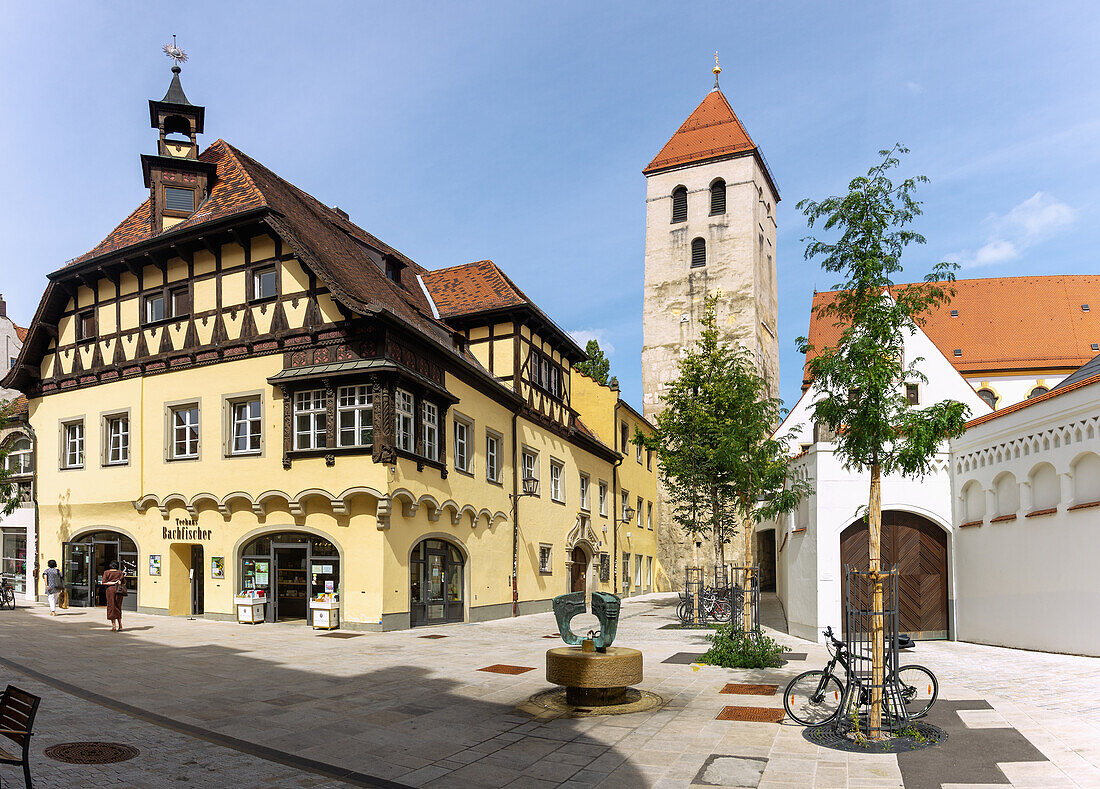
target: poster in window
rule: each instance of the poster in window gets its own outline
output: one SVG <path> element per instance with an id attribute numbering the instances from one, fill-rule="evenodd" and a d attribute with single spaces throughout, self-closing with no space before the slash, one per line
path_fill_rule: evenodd
<path id="1" fill-rule="evenodd" d="M 149 556 L 149 576 L 161 576 L 161 555 L 154 554 Z"/>
<path id="2" fill-rule="evenodd" d="M 224 570 L 224 557 L 219 556 L 211 557 L 211 577 L 215 579 L 221 579 L 225 577 Z"/>

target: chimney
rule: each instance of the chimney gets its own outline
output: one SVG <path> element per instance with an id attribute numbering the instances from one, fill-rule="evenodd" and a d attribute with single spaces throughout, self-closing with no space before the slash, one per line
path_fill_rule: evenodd
<path id="1" fill-rule="evenodd" d="M 333 206 L 333 211 L 344 220 L 350 221 L 349 214 L 338 206 Z"/>
<path id="2" fill-rule="evenodd" d="M 0 294 L 0 318 L 7 318 L 6 309 L 6 303 L 3 298 L 2 294 Z"/>

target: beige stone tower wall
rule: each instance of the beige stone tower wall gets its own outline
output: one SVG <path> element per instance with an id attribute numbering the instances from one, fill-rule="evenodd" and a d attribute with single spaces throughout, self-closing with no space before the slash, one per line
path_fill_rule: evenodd
<path id="1" fill-rule="evenodd" d="M 644 416 L 651 418 L 661 411 L 664 387 L 678 375 L 679 359 L 695 342 L 706 296 L 718 293 L 717 318 L 725 340 L 751 347 L 775 394 L 779 384 L 778 309 L 776 276 L 777 198 L 757 157 L 750 152 L 731 158 L 687 165 L 647 176 L 647 195 L 642 363 Z M 659 509 L 661 526 L 659 556 L 673 581 L 680 587 L 692 553 L 691 542 L 676 525 L 662 495 Z M 681 185 L 688 189 L 688 213 L 686 222 L 672 223 L 672 191 Z M 710 215 L 710 186 L 719 177 L 727 184 L 726 213 Z M 707 264 L 703 267 L 691 269 L 691 243 L 697 236 L 706 240 Z M 713 578 L 713 543 L 707 540 L 699 551 L 709 578 Z M 743 559 L 743 535 L 737 535 L 726 551 L 727 562 Z"/>

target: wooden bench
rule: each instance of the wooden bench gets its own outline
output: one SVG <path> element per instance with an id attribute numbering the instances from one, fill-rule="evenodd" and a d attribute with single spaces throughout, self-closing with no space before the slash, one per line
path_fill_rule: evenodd
<path id="1" fill-rule="evenodd" d="M 29 758 L 30 752 L 29 747 L 33 724 L 41 698 L 9 685 L 0 698 L 0 734 L 11 740 L 22 749 L 22 755 L 18 756 L 0 747 L 0 764 L 22 765 L 24 774 L 26 789 L 32 789 Z"/>

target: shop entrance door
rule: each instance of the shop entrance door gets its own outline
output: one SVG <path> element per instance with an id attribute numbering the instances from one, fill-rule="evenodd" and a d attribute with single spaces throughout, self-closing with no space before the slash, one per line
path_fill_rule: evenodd
<path id="1" fill-rule="evenodd" d="M 83 543 L 66 543 L 63 547 L 63 566 L 64 582 L 70 598 L 70 605 L 78 607 L 85 607 L 91 605 L 90 567 L 91 545 Z"/>
<path id="2" fill-rule="evenodd" d="M 307 551 L 305 545 L 276 545 L 274 547 L 276 581 L 275 586 L 274 615 L 275 621 L 286 621 L 305 620 L 307 616 Z"/>
<path id="3" fill-rule="evenodd" d="M 464 562 L 462 556 L 454 546 L 441 540 L 429 539 L 423 541 L 414 548 L 410 564 L 410 621 L 412 626 L 459 622 L 464 620 L 463 581 Z"/>
<path id="4" fill-rule="evenodd" d="M 204 614 L 204 551 L 202 545 L 191 545 L 191 551 L 190 580 L 191 590 L 191 616 L 200 616 Z"/>

